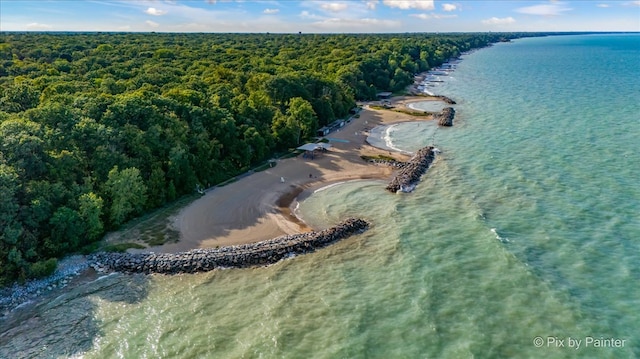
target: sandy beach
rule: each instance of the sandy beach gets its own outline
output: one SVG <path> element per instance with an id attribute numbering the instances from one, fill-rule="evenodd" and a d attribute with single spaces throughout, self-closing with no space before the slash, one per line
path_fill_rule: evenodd
<path id="1" fill-rule="evenodd" d="M 418 120 L 431 120 L 432 116 L 415 116 L 390 110 L 370 108 L 371 103 L 364 105 L 359 118 L 354 118 L 341 129 L 326 136 L 340 141 L 331 141 L 332 148 L 327 152 L 312 159 L 301 156 L 279 160 L 275 166 L 264 171 L 254 173 L 222 187 L 213 188 L 202 197 L 181 210 L 174 219 L 173 226 L 180 232 L 180 241 L 149 248 L 148 250 L 166 253 L 184 251 L 196 248 L 206 248 L 255 242 L 287 234 L 292 234 L 313 230 L 291 213 L 291 205 L 299 195 L 303 195 L 323 186 L 340 181 L 359 179 L 386 179 L 391 177 L 393 169 L 387 166 L 370 164 L 364 161 L 361 156 L 390 155 L 399 160 L 408 160 L 406 155 L 372 147 L 365 142 L 369 130 L 379 125 Z M 391 105 L 399 109 L 409 109 L 407 103 L 430 100 L 430 98 L 406 96 L 391 99 Z"/>
<path id="2" fill-rule="evenodd" d="M 377 148 L 365 143 L 370 130 L 379 125 L 410 121 L 431 121 L 433 116 L 417 116 L 373 106 L 380 103 L 372 102 L 363 105 L 359 118 L 354 118 L 338 131 L 331 133 L 326 137 L 339 140 L 330 142 L 332 146 L 330 150 L 312 159 L 300 156 L 279 160 L 273 168 L 243 176 L 236 181 L 221 187 L 213 187 L 205 195 L 186 206 L 172 220 L 171 226 L 179 232 L 180 241 L 141 249 L 130 249 L 129 252 L 176 253 L 198 248 L 211 248 L 256 242 L 284 235 L 324 229 L 320 228 L 311 228 L 294 215 L 291 209 L 297 199 L 310 195 L 316 189 L 337 182 L 360 179 L 390 179 L 394 170 L 391 166 L 371 164 L 363 160 L 361 156 L 386 155 L 404 162 L 409 159 L 406 154 Z M 62 291 L 96 279 L 98 274 L 92 269 L 80 269 L 80 276 L 64 276 L 65 284 L 51 287 L 52 284 L 61 284 L 59 279 L 38 287 L 49 297 L 58 295 Z M 407 106 L 413 102 L 439 100 L 427 97 L 407 96 L 392 98 L 389 104 L 396 109 L 408 112 L 415 111 Z M 7 314 L 9 309 L 29 299 L 33 301 L 25 310 L 40 302 L 34 292 L 25 292 L 23 300 L 16 299 L 15 303 L 5 306 L 0 316 Z M 71 263 L 70 269 L 75 266 Z"/>

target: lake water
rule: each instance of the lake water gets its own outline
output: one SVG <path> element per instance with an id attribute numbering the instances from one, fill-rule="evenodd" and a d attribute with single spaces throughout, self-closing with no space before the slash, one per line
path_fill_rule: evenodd
<path id="1" fill-rule="evenodd" d="M 74 289 L 39 309 L 38 317 L 17 327 L 13 335 L 0 338 L 0 357 L 169 358 L 473 358 L 630 358 L 640 355 L 640 156 L 640 35 L 590 35 L 520 39 L 465 55 L 457 68 L 433 91 L 457 100 L 454 128 L 416 128 L 414 124 L 399 124 L 387 133 L 391 145 L 409 153 L 434 142 L 442 152 L 412 194 L 389 194 L 381 181 L 351 181 L 315 193 L 300 204 L 300 215 L 313 226 L 330 226 L 346 216 L 358 216 L 372 222 L 371 230 L 310 255 L 293 258 L 265 268 L 216 271 L 197 275 L 165 276 L 129 276 L 114 274 Z"/>

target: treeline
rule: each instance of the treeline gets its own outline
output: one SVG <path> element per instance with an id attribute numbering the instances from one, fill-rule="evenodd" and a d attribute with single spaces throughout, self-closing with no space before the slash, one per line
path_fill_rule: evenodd
<path id="1" fill-rule="evenodd" d="M 127 220 L 189 192 L 223 181 L 274 155 L 314 136 L 317 127 L 347 116 L 357 100 L 373 99 L 379 90 L 400 91 L 413 82 L 413 76 L 463 52 L 522 34 L 473 34 L 441 35 L 411 34 L 375 35 L 100 34 L 1 33 L 0 48 L 0 285 L 46 274 L 55 268 L 57 257 L 85 248 L 100 239 L 106 230 L 115 229 Z"/>

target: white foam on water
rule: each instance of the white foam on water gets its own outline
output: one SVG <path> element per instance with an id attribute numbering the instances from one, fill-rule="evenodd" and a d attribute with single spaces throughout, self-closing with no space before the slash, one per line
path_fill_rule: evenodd
<path id="1" fill-rule="evenodd" d="M 490 231 L 495 235 L 496 239 L 500 240 L 502 242 L 509 242 L 509 239 L 505 237 L 501 237 L 498 233 L 496 228 L 491 228 Z"/>
<path id="2" fill-rule="evenodd" d="M 412 152 L 404 150 L 401 149 L 395 146 L 393 141 L 392 139 L 392 135 L 396 130 L 395 128 L 399 125 L 397 124 L 393 124 L 386 129 L 383 138 L 386 147 L 395 151 L 402 153 L 408 154 L 412 154 Z"/>
<path id="3" fill-rule="evenodd" d="M 116 272 L 111 272 L 111 273 L 104 275 L 100 276 L 94 280 L 88 283 L 92 283 L 97 282 L 103 280 L 107 278 L 119 274 Z"/>
<path id="4" fill-rule="evenodd" d="M 340 181 L 342 182 L 338 182 L 327 185 L 317 189 L 312 193 L 318 193 L 326 190 L 344 183 L 347 181 Z M 296 209 L 297 209 L 299 205 L 299 203 L 297 207 L 296 205 Z"/>
<path id="5" fill-rule="evenodd" d="M 385 145 L 390 148 L 393 149 L 397 149 L 393 146 L 393 142 L 391 138 L 391 134 L 393 131 L 393 130 L 397 125 L 398 124 L 394 124 L 387 127 L 384 133 L 383 140 L 385 141 Z"/>
<path id="6" fill-rule="evenodd" d="M 398 189 L 397 193 L 408 193 L 412 192 L 416 187 L 416 184 L 412 184 L 410 185 L 406 185 L 408 186 L 401 185 L 399 191 Z"/>

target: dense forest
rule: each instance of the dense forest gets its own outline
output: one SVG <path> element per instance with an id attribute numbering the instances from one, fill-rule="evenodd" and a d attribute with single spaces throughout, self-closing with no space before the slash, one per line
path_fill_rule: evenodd
<path id="1" fill-rule="evenodd" d="M 347 116 L 357 100 L 373 99 L 378 91 L 401 91 L 413 82 L 414 76 L 466 51 L 523 34 L 461 34 L 439 35 L 417 34 L 336 35 L 266 34 L 209 34 L 1 33 L 0 44 L 0 285 L 49 274 L 55 267 L 57 258 L 86 248 L 129 219 L 193 191 L 196 186 L 206 187 L 223 181 L 313 136 L 317 127 Z"/>

